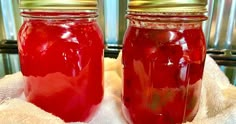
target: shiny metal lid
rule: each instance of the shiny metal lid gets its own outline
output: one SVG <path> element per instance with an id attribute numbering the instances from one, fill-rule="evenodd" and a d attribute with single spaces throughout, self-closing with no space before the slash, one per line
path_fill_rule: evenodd
<path id="1" fill-rule="evenodd" d="M 207 3 L 207 0 L 129 0 L 128 8 L 128 12 L 205 12 L 207 11 L 206 7 Z"/>
<path id="2" fill-rule="evenodd" d="M 20 0 L 19 3 L 19 8 L 24 9 L 31 9 L 48 10 L 97 10 L 97 0 Z"/>

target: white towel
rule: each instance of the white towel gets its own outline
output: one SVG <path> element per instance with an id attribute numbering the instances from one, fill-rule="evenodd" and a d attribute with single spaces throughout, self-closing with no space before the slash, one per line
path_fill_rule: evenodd
<path id="1" fill-rule="evenodd" d="M 192 122 L 187 122 L 187 124 L 236 124 L 236 88 L 230 84 L 227 78 L 224 74 L 220 69 L 213 59 L 207 56 L 205 66 L 203 78 L 203 82 L 201 96 L 201 101 L 198 113 Z M 25 101 L 23 92 L 24 86 L 23 75 L 19 72 L 11 75 L 6 76 L 2 79 L 0 79 L 0 123 L 3 124 L 29 124 L 33 122 L 37 124 L 60 124 L 65 123 L 59 118 L 42 110 L 34 105 Z M 118 59 L 105 58 L 105 70 L 104 75 L 105 83 L 104 87 L 105 93 L 101 106 L 96 114 L 89 124 L 126 124 L 126 121 L 125 121 L 121 111 L 121 98 L 120 100 L 122 84 L 121 77 L 122 75 L 120 57 L 119 55 Z M 75 123 L 73 124 L 79 124 L 79 122 Z"/>

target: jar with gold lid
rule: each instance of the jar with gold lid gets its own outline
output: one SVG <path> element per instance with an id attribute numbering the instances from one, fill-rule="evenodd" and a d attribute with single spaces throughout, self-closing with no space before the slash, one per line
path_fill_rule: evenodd
<path id="1" fill-rule="evenodd" d="M 18 48 L 20 60 L 21 70 L 24 76 L 26 83 L 25 91 L 26 99 L 44 110 L 53 114 L 68 122 L 82 122 L 89 121 L 98 108 L 103 96 L 103 58 L 104 46 L 102 33 L 96 19 L 98 15 L 97 10 L 97 0 L 20 0 L 19 4 L 22 11 L 21 14 L 24 18 L 24 22 L 18 34 Z"/>
<path id="2" fill-rule="evenodd" d="M 203 71 L 206 52 L 206 45 L 204 35 L 202 29 L 202 22 L 208 18 L 204 15 L 206 11 L 207 0 L 140 0 L 129 0 L 127 17 L 129 20 L 129 25 L 125 33 L 122 53 L 123 73 L 123 82 L 122 103 L 123 101 L 122 109 L 127 121 L 131 124 L 175 124 L 193 120 L 198 111 L 200 96 Z"/>

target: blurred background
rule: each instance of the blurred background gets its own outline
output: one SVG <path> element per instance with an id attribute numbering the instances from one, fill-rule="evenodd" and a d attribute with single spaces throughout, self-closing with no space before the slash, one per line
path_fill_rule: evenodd
<path id="1" fill-rule="evenodd" d="M 208 54 L 213 57 L 222 70 L 229 78 L 232 84 L 236 85 L 236 0 L 208 0 L 208 21 L 204 21 L 203 28 L 207 42 Z M 3 75 L 14 73 L 20 70 L 19 60 L 18 56 L 17 47 L 17 33 L 23 21 L 20 15 L 20 11 L 18 8 L 18 0 L 0 0 L 0 77 L 5 76 Z M 105 40 L 106 47 L 105 54 L 106 57 L 117 57 L 118 54 L 122 47 L 122 43 L 123 35 L 127 26 L 127 21 L 125 18 L 128 0 L 99 0 L 99 15 L 98 20 L 103 31 Z"/>

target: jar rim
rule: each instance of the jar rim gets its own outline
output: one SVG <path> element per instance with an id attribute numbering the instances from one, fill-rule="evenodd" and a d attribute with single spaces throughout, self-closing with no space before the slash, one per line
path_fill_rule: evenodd
<path id="1" fill-rule="evenodd" d="M 128 12 L 127 16 L 125 17 L 131 20 L 143 21 L 156 22 L 178 22 L 199 22 L 207 20 L 209 18 L 201 12 L 194 12 L 196 13 L 188 12 L 184 13 L 174 12 L 170 13 L 166 12 L 164 13 L 160 12 L 156 13 L 150 12 Z"/>
<path id="2" fill-rule="evenodd" d="M 98 12 L 94 11 L 77 11 L 79 10 L 75 11 L 58 11 L 52 10 L 48 11 L 42 10 L 24 10 L 21 12 L 21 16 L 25 17 L 26 18 L 46 18 L 44 19 L 48 18 L 52 19 L 52 18 L 56 19 L 69 18 L 94 18 L 98 17 Z"/>

